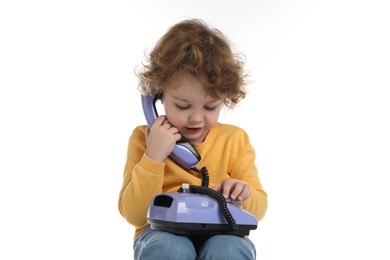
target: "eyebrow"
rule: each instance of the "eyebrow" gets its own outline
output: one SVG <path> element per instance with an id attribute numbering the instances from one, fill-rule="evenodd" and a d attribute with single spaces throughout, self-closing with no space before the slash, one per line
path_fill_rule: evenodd
<path id="1" fill-rule="evenodd" d="M 184 102 L 191 103 L 190 101 L 184 98 L 176 97 L 177 96 L 173 96 L 171 97 L 177 101 L 181 101 Z M 219 102 L 223 102 L 220 100 L 217 99 L 213 100 L 209 101 L 211 102 L 207 102 L 207 105 Z"/>
<path id="2" fill-rule="evenodd" d="M 186 99 L 182 98 L 174 96 L 173 97 L 172 95 L 173 99 L 186 102 L 190 102 Z"/>

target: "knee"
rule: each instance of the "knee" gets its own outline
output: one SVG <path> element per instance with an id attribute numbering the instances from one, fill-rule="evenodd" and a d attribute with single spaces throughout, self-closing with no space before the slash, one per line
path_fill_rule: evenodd
<path id="1" fill-rule="evenodd" d="M 138 259 L 196 259 L 196 252 L 194 247 L 192 243 L 188 238 L 181 236 L 177 236 L 169 233 L 156 231 L 152 233 L 149 237 L 136 245 L 137 249 L 135 249 L 135 258 Z"/>
<path id="2" fill-rule="evenodd" d="M 233 259 L 256 259 L 256 250 L 254 245 L 249 239 L 236 236 L 228 235 L 219 235 L 211 237 L 207 240 L 201 249 L 199 255 L 201 259 L 226 259 L 224 260 Z"/>

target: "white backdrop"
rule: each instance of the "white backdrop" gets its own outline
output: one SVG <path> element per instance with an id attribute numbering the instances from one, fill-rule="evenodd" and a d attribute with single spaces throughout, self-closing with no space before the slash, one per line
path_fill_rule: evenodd
<path id="1" fill-rule="evenodd" d="M 269 210 L 256 231 L 250 234 L 257 247 L 259 259 L 389 259 L 390 217 L 388 179 L 390 172 L 390 97 L 389 6 L 386 0 L 355 1 L 349 0 L 289 1 L 285 0 L 247 1 L 87 1 L 1 1 L 0 6 L 0 198 L 0 259 L 132 259 L 133 228 L 118 214 L 117 203 L 129 135 L 134 127 L 144 122 L 133 70 L 169 26 L 183 19 L 200 18 L 225 32 L 236 50 L 246 55 L 246 68 L 252 77 L 248 97 L 233 111 L 225 111 L 220 121 L 239 125 L 247 130 L 256 149 L 260 178 L 269 196 Z"/>

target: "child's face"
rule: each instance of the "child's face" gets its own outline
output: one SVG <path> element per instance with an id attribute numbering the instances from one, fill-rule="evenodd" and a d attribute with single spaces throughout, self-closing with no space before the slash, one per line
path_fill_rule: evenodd
<path id="1" fill-rule="evenodd" d="M 203 142 L 209 131 L 218 121 L 221 108 L 223 103 L 221 99 L 215 99 L 207 96 L 202 83 L 197 78 L 190 75 L 181 75 L 170 81 L 164 88 L 163 103 L 167 119 L 173 126 L 177 128 L 184 138 L 194 144 L 198 144 Z"/>

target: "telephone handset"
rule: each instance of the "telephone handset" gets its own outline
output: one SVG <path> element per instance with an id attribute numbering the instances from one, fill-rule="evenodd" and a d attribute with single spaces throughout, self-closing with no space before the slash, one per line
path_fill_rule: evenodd
<path id="1" fill-rule="evenodd" d="M 180 140 L 175 145 L 172 152 L 169 157 L 184 169 L 190 169 L 196 166 L 198 162 L 199 162 L 201 158 L 197 151 L 189 142 L 184 140 Z M 157 95 L 153 95 L 149 96 L 141 95 L 141 98 L 143 109 L 147 123 L 150 129 L 158 115 L 155 103 L 160 97 Z"/>

